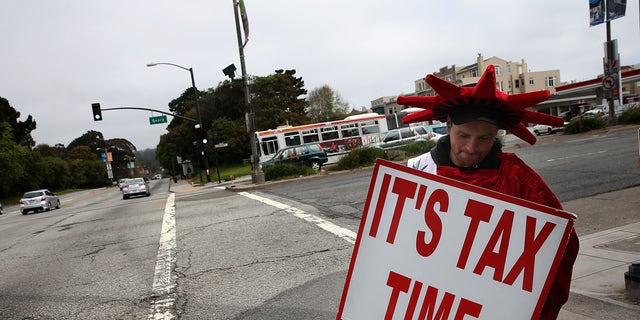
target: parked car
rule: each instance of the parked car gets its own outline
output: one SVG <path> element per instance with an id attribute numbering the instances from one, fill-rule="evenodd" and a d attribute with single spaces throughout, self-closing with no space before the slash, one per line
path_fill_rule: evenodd
<path id="1" fill-rule="evenodd" d="M 118 180 L 118 186 L 120 190 L 122 190 L 124 183 L 127 180 L 124 178 L 122 178 Z"/>
<path id="2" fill-rule="evenodd" d="M 0 202 L 0 215 L 4 213 L 3 210 L 2 204 Z"/>
<path id="3" fill-rule="evenodd" d="M 437 141 L 438 140 L 443 136 L 447 135 L 447 128 L 446 124 L 439 124 L 435 125 L 432 125 L 425 127 L 429 135 L 429 140 L 433 141 Z"/>
<path id="4" fill-rule="evenodd" d="M 395 129 L 390 130 L 382 135 L 379 141 L 373 144 L 372 146 L 384 149 L 390 149 L 394 148 L 417 141 L 426 141 L 430 139 L 429 133 L 427 131 L 424 126 L 413 126 L 411 127 L 406 127 Z"/>
<path id="5" fill-rule="evenodd" d="M 328 158 L 326 153 L 319 144 L 302 144 L 304 145 L 293 146 L 282 148 L 275 154 L 273 158 L 260 164 L 263 169 L 278 163 L 282 163 L 301 164 L 309 166 L 315 170 L 320 170 L 324 163 L 328 162 Z"/>
<path id="6" fill-rule="evenodd" d="M 582 116 L 587 117 L 597 117 L 605 115 L 605 113 L 603 109 L 596 108 L 598 109 L 594 109 L 586 111 L 582 114 Z"/>
<path id="7" fill-rule="evenodd" d="M 155 174 L 152 179 L 154 180 L 158 180 L 162 179 L 162 175 L 160 174 Z"/>
<path id="8" fill-rule="evenodd" d="M 562 127 L 553 127 L 549 125 L 539 124 L 530 128 L 531 131 L 537 136 L 539 136 L 543 134 L 550 134 L 548 135 L 554 134 L 560 131 L 564 130 L 564 128 Z"/>
<path id="9" fill-rule="evenodd" d="M 142 178 L 134 178 L 130 179 L 126 179 L 123 184 L 122 189 L 123 201 L 129 198 L 132 196 L 136 196 L 140 195 L 149 196 L 151 195 L 149 186 L 146 180 Z"/>
<path id="10" fill-rule="evenodd" d="M 40 189 L 42 190 L 37 190 L 25 192 L 19 202 L 21 212 L 24 216 L 30 211 L 36 212 L 41 211 L 49 211 L 53 208 L 58 209 L 61 207 L 61 203 L 59 197 L 47 189 Z"/>

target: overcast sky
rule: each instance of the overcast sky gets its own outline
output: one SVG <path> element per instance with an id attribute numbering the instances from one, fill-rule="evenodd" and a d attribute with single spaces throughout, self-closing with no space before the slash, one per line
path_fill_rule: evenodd
<path id="1" fill-rule="evenodd" d="M 19 0 L 2 0 L 0 7 L 0 94 L 21 114 L 20 121 L 32 114 L 38 124 L 32 135 L 38 144 L 67 144 L 90 130 L 102 132 L 107 139 L 123 138 L 132 142 L 139 150 L 156 147 L 160 135 L 166 133 L 166 124 L 149 125 L 149 117 L 162 114 L 132 110 L 104 111 L 104 121 L 92 121 L 91 104 L 98 101 L 105 108 L 132 106 L 169 111 L 167 104 L 190 86 L 189 72 L 172 66 L 145 67 L 148 62 L 169 62 L 193 68 L 197 87 L 201 90 L 215 87 L 226 78 L 221 70 L 232 62 L 240 69 L 232 0 L 188 0 L 182 1 L 152 0 Z M 560 69 L 561 81 L 587 81 L 602 73 L 603 44 L 607 38 L 605 24 L 589 27 L 588 0 L 557 1 L 459 0 L 435 1 L 421 0 L 315 1 L 293 0 L 245 0 L 250 26 L 249 41 L 245 49 L 247 72 L 252 75 L 266 76 L 278 69 L 296 69 L 308 91 L 327 84 L 354 108 L 370 107 L 370 101 L 380 97 L 414 92 L 414 81 L 445 66 L 473 64 L 479 52 L 486 58 L 494 56 L 512 61 L 526 60 L 531 71 Z M 640 34 L 638 1 L 630 0 L 627 7 L 626 16 L 611 22 L 612 39 L 618 39 L 622 65 L 640 64 Z"/>

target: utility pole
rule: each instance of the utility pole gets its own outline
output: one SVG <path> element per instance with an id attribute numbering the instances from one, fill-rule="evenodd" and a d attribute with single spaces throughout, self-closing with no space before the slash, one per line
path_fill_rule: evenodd
<path id="1" fill-rule="evenodd" d="M 249 93 L 248 81 L 247 77 L 245 60 L 244 55 L 244 46 L 240 29 L 240 22 L 238 0 L 232 0 L 233 4 L 236 27 L 241 69 L 244 95 L 247 111 L 245 114 L 245 119 L 250 137 L 251 148 L 252 178 L 252 182 L 257 184 L 264 183 L 265 181 L 264 173 L 260 167 L 258 152 L 255 134 L 255 115 L 252 108 Z"/>

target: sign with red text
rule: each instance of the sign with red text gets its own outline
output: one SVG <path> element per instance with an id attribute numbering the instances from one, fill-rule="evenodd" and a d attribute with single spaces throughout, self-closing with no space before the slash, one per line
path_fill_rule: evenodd
<path id="1" fill-rule="evenodd" d="M 419 171 L 379 159 L 375 167 L 339 309 L 337 319 L 535 319 L 540 312 L 567 243 L 574 218 L 573 214 L 446 178 Z"/>

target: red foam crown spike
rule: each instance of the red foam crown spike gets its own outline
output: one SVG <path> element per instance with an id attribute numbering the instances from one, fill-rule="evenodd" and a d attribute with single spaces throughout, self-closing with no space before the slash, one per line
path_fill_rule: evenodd
<path id="1" fill-rule="evenodd" d="M 401 105 L 416 107 L 426 109 L 403 117 L 403 123 L 409 123 L 434 120 L 445 121 L 450 111 L 460 106 L 469 105 L 481 108 L 492 108 L 504 115 L 505 128 L 529 144 L 535 144 L 537 138 L 521 123 L 523 122 L 549 125 L 554 126 L 562 126 L 564 120 L 559 117 L 525 109 L 548 99 L 550 95 L 548 90 L 538 91 L 527 93 L 509 95 L 496 89 L 495 66 L 489 65 L 474 87 L 461 87 L 433 75 L 427 75 L 426 81 L 436 92 L 437 96 L 398 96 L 397 103 Z"/>

